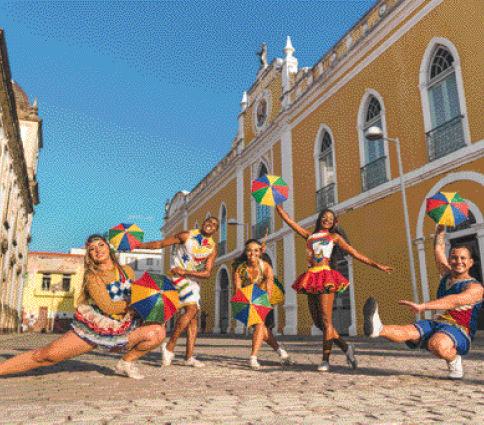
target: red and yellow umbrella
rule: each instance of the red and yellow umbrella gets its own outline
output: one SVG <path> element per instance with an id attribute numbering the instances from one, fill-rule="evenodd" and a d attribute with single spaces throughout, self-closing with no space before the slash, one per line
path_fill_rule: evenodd
<path id="1" fill-rule="evenodd" d="M 439 224 L 454 227 L 466 220 L 468 217 L 468 204 L 456 193 L 440 192 L 435 195 L 427 199 L 426 213 Z"/>
<path id="2" fill-rule="evenodd" d="M 163 275 L 145 272 L 141 278 L 133 282 L 131 286 L 131 305 L 142 317 L 145 322 L 159 322 L 163 323 L 169 320 L 176 312 L 179 308 L 179 299 L 178 294 L 170 279 Z"/>
<path id="3" fill-rule="evenodd" d="M 137 248 L 143 242 L 144 232 L 135 224 L 130 224 L 122 223 L 110 229 L 109 230 L 109 241 L 114 247 L 116 249 L 120 251 L 129 251 Z"/>
<path id="4" fill-rule="evenodd" d="M 281 177 L 272 175 L 265 174 L 254 181 L 253 180 L 251 193 L 258 203 L 262 205 L 275 206 L 287 200 L 289 191 L 289 186 L 283 181 Z"/>
<path id="5" fill-rule="evenodd" d="M 234 296 L 230 301 L 234 318 L 242 322 L 245 326 L 249 327 L 255 324 L 263 323 L 267 315 L 272 308 L 266 291 L 261 290 L 257 285 L 253 284 L 244 288 L 237 290 Z"/>

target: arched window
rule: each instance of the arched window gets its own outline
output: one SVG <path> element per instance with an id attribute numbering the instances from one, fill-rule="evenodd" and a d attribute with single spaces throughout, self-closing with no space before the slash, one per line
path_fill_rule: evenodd
<path id="1" fill-rule="evenodd" d="M 218 255 L 220 256 L 225 255 L 227 251 L 226 241 L 227 237 L 227 215 L 226 208 L 224 204 L 221 205 L 221 206 L 219 218 L 219 234 Z"/>
<path id="2" fill-rule="evenodd" d="M 428 94 L 431 124 L 431 130 L 427 132 L 427 144 L 429 160 L 431 161 L 440 158 L 465 146 L 462 124 L 462 116 L 459 98 L 456 75 L 454 67 L 454 57 L 448 48 L 442 45 L 437 45 L 428 67 Z"/>
<path id="3" fill-rule="evenodd" d="M 317 192 L 317 211 L 320 211 L 335 204 L 335 178 L 333 156 L 333 142 L 330 133 L 324 129 L 322 133 L 319 137 L 318 167 L 319 171 L 319 188 Z"/>
<path id="4" fill-rule="evenodd" d="M 364 136 L 369 128 L 376 126 L 383 130 L 382 111 L 382 107 L 380 102 L 375 96 L 370 95 L 367 100 L 366 107 L 364 111 L 363 139 L 364 145 L 364 164 L 361 170 L 362 184 L 362 189 L 364 192 L 388 181 L 387 168 L 385 152 L 385 145 L 383 139 L 377 140 L 369 140 Z"/>
<path id="5" fill-rule="evenodd" d="M 271 208 L 266 205 L 261 205 L 257 203 L 256 206 L 256 223 L 253 227 L 252 236 L 257 239 L 262 239 L 270 231 L 271 217 Z M 258 177 L 268 173 L 267 167 L 263 164 L 262 164 L 259 172 Z"/>

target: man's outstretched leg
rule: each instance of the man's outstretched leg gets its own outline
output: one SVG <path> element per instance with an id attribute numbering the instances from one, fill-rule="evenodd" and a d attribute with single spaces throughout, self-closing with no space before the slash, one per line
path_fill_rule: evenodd
<path id="1" fill-rule="evenodd" d="M 452 379 L 460 379 L 464 376 L 460 354 L 465 354 L 469 348 L 469 344 L 467 339 L 463 333 L 456 327 L 429 320 L 423 320 L 410 325 L 383 325 L 379 316 L 377 300 L 371 296 L 366 302 L 364 306 L 364 331 L 365 335 L 374 338 L 381 336 L 386 338 L 394 342 L 404 342 L 412 349 L 420 347 L 428 350 L 437 357 L 446 360 L 449 370 L 449 377 Z"/>

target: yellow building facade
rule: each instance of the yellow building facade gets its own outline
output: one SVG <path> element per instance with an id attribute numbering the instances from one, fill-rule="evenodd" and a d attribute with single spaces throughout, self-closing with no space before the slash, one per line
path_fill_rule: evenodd
<path id="1" fill-rule="evenodd" d="M 27 278 L 23 292 L 23 326 L 24 330 L 34 331 L 63 332 L 68 329 L 69 324 L 74 317 L 76 302 L 82 286 L 84 267 L 84 256 L 80 255 L 42 252 L 29 252 L 28 257 Z"/>
<path id="2" fill-rule="evenodd" d="M 220 229 L 216 237 L 219 244 L 219 254 L 211 278 L 202 283 L 202 309 L 208 313 L 207 328 L 217 332 L 243 332 L 242 327 L 230 318 L 231 262 L 241 253 L 245 240 L 250 237 L 262 239 L 268 228 L 267 247 L 275 272 L 287 289 L 284 304 L 277 307 L 277 332 L 288 334 L 316 334 L 307 308 L 305 296 L 296 294 L 291 288 L 292 283 L 306 268 L 305 241 L 289 229 L 271 208 L 258 206 L 250 195 L 252 181 L 264 173 L 280 175 L 290 187 L 290 196 L 283 208 L 304 228 L 313 229 L 319 211 L 326 207 L 333 209 L 352 246 L 375 261 L 396 268 L 391 277 L 342 255 L 337 268 L 353 282 L 349 289 L 335 300 L 334 323 L 340 333 L 354 335 L 362 333 L 362 306 L 369 295 L 375 296 L 380 302 L 383 322 L 406 323 L 415 320 L 415 314 L 396 304 L 399 299 L 426 301 L 434 298 L 439 278 L 433 259 L 433 232 L 436 224 L 425 215 L 426 199 L 440 191 L 456 191 L 469 203 L 470 219 L 447 233 L 448 245 L 465 241 L 476 248 L 474 274 L 481 281 L 484 261 L 484 158 L 484 128 L 480 117 L 484 98 L 482 89 L 484 46 L 478 42 L 480 24 L 484 18 L 484 3 L 478 0 L 380 0 L 312 67 L 300 67 L 289 36 L 281 58 L 276 58 L 269 64 L 262 63 L 254 83 L 242 96 L 238 133 L 228 153 L 191 192 L 178 192 L 167 206 L 163 232 L 165 237 L 199 226 L 208 215 L 219 217 Z M 368 140 L 367 129 L 378 126 L 386 138 L 399 140 L 408 213 L 408 225 L 412 257 L 409 253 L 396 145 L 393 140 Z M 169 268 L 170 255 L 165 255 L 165 269 Z M 410 257 L 416 271 L 411 272 Z"/>

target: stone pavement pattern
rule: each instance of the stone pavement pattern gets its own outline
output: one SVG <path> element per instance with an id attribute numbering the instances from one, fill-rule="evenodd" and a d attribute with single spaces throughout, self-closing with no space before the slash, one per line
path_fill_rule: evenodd
<path id="1" fill-rule="evenodd" d="M 279 337 L 297 363 L 291 367 L 281 367 L 275 353 L 265 345 L 258 356 L 263 368 L 255 372 L 247 367 L 251 341 L 247 337 L 200 335 L 196 350 L 199 359 L 206 363 L 206 368 L 198 369 L 181 366 L 184 340 L 179 341 L 173 366 L 160 368 L 161 351 L 151 352 L 137 363 L 146 379 L 138 381 L 115 375 L 112 369 L 122 354 L 96 351 L 60 364 L 19 375 L 0 378 L 0 424 L 7 424 L 220 424 L 402 424 L 442 423 L 449 424 L 484 424 L 484 339 L 476 339 L 469 355 L 464 358 L 465 379 L 461 381 L 448 381 L 445 362 L 420 351 L 410 351 L 402 345 L 361 337 L 349 338 L 355 345 L 359 368 L 353 372 L 346 364 L 346 360 L 339 349 L 333 349 L 331 373 L 321 373 L 316 370 L 321 354 L 321 339 L 313 337 Z M 25 334 L 0 336 L 0 361 L 22 351 L 40 347 L 58 336 Z"/>

